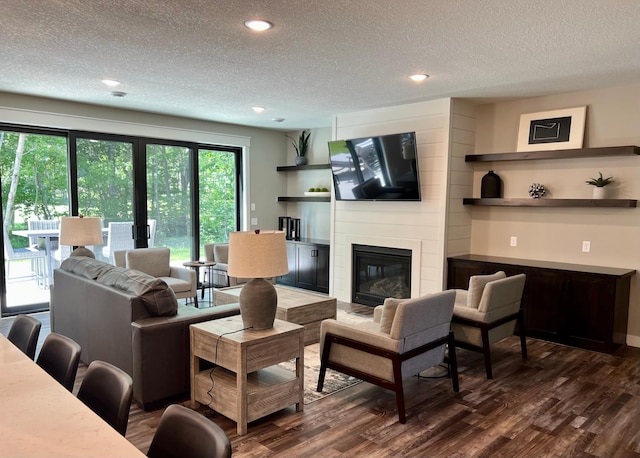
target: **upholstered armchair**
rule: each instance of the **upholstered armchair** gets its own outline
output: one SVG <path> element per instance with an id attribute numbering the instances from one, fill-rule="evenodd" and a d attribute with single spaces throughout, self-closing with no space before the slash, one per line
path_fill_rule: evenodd
<path id="1" fill-rule="evenodd" d="M 178 299 L 183 298 L 193 298 L 196 307 L 198 306 L 197 301 L 197 276 L 194 270 L 170 265 L 170 248 L 140 248 L 135 250 L 118 251 L 114 252 L 114 260 L 116 266 L 137 270 L 152 276 L 162 279 L 173 291 Z"/>
<path id="2" fill-rule="evenodd" d="M 459 392 L 459 386 L 454 338 L 450 328 L 455 296 L 455 291 L 446 291 L 413 299 L 386 299 L 384 305 L 375 308 L 373 321 L 359 324 L 351 324 L 330 320 L 324 320 L 321 325 L 321 363 L 317 391 L 322 391 L 326 369 L 330 368 L 358 378 L 395 392 L 400 424 L 406 422 L 403 382 L 406 379 L 443 362 L 447 346 L 453 390 Z"/>
<path id="3" fill-rule="evenodd" d="M 492 379 L 491 345 L 513 334 L 517 321 L 520 338 L 522 357 L 526 360 L 527 354 L 525 330 L 522 311 L 520 307 L 526 276 L 523 274 L 507 277 L 504 272 L 500 271 L 491 275 L 478 275 L 470 277 L 469 290 L 455 290 L 456 296 L 451 329 L 454 333 L 457 347 L 483 352 L 487 379 Z"/>

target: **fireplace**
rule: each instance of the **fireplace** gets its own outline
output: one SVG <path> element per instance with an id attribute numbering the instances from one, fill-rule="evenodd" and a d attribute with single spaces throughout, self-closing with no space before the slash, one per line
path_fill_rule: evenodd
<path id="1" fill-rule="evenodd" d="M 367 305 L 374 306 L 382 304 L 387 297 L 402 298 L 411 298 L 411 278 L 412 250 L 408 249 L 352 244 L 352 302 Z"/>

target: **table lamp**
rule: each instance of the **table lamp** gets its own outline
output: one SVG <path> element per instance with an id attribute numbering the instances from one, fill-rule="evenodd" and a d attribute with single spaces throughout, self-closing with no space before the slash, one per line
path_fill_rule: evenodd
<path id="1" fill-rule="evenodd" d="M 288 264 L 285 240 L 285 233 L 281 231 L 266 231 L 257 230 L 245 232 L 230 232 L 228 266 L 228 275 L 240 278 L 252 278 L 242 288 L 239 298 L 240 308 L 244 327 L 254 330 L 272 329 L 276 313 L 277 303 L 277 294 L 275 288 L 265 278 L 288 274 Z"/>
<path id="2" fill-rule="evenodd" d="M 95 254 L 84 246 L 89 245 L 100 245 L 103 243 L 102 232 L 102 223 L 101 218 L 95 217 L 83 217 L 82 215 L 77 217 L 62 217 L 60 227 L 60 238 L 59 243 L 62 245 L 76 246 L 77 247 L 69 256 L 85 256 L 95 258 Z"/>

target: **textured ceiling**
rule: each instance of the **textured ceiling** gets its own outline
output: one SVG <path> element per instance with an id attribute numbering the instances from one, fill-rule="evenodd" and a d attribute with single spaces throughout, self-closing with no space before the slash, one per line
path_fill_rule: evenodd
<path id="1" fill-rule="evenodd" d="M 288 130 L 330 125 L 332 115 L 446 97 L 465 97 L 488 101 L 516 97 L 526 97 L 625 84 L 640 81 L 640 0 L 629 0 L 375 0 L 3 0 L 0 9 L 0 91 L 25 94 L 210 120 Z M 276 24 L 272 30 L 259 34 L 243 27 L 244 20 L 261 17 Z M 114 98 L 100 80 L 107 77 L 123 82 L 115 90 L 127 92 L 126 98 Z M 431 77 L 419 85 L 406 78 L 411 73 L 429 73 Z M 259 115 L 250 110 L 254 104 L 268 108 Z M 283 123 L 273 123 L 272 118 L 285 118 Z"/>

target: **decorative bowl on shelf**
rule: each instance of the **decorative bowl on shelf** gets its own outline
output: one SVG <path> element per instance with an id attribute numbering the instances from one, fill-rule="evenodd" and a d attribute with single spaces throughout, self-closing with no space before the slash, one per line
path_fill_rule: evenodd
<path id="1" fill-rule="evenodd" d="M 321 191 L 315 192 L 317 191 L 312 192 L 306 191 L 305 193 L 304 191 L 304 196 L 311 197 L 329 197 L 331 196 L 331 192 L 330 191 L 326 192 L 319 192 Z"/>

